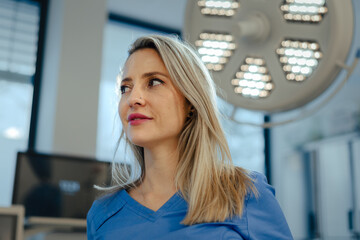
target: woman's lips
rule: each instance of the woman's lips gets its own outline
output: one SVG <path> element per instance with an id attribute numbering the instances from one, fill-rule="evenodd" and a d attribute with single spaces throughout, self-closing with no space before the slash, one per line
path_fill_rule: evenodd
<path id="1" fill-rule="evenodd" d="M 153 119 L 145 115 L 138 113 L 133 113 L 128 116 L 128 121 L 130 125 L 135 126 L 135 125 L 139 125 L 150 120 L 151 120 Z"/>
<path id="2" fill-rule="evenodd" d="M 130 119 L 129 124 L 133 126 L 139 125 L 152 119 L 133 119 L 135 120 L 131 120 Z"/>

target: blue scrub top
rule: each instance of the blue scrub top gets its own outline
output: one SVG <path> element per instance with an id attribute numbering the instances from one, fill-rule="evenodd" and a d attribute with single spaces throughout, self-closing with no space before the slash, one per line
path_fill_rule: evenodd
<path id="1" fill-rule="evenodd" d="M 255 172 L 251 175 L 259 195 L 257 198 L 251 193 L 245 198 L 243 215 L 234 217 L 223 222 L 195 224 L 190 226 L 181 224 L 187 212 L 188 207 L 186 202 L 178 192 L 174 195 L 158 210 L 154 211 L 142 205 L 136 201 L 124 190 L 118 192 L 104 197 L 94 202 L 87 216 L 87 230 L 88 240 L 110 240 L 118 239 L 125 240 L 129 239 L 133 240 L 156 239 L 163 240 L 167 239 L 171 240 L 196 239 L 220 239 L 242 239 L 261 240 L 274 239 L 278 240 L 285 239 L 293 239 L 285 218 L 275 197 L 275 190 L 268 184 L 264 175 Z"/>

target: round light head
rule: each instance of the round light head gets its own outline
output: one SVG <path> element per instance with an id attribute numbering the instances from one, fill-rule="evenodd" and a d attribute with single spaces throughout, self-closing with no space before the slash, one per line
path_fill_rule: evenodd
<path id="1" fill-rule="evenodd" d="M 282 0 L 262 1 L 258 0 L 246 1 L 218 1 L 189 0 L 187 6 L 183 35 L 186 40 L 195 45 L 201 58 L 209 70 L 213 72 L 215 82 L 225 95 L 221 95 L 225 100 L 238 107 L 270 113 L 285 111 L 300 107 L 308 103 L 323 93 L 333 82 L 341 69 L 337 64 L 345 62 L 352 42 L 354 19 L 351 0 Z M 203 9 L 208 8 L 225 9 L 226 6 L 228 10 L 233 10 L 234 15 L 228 16 L 213 14 L 205 14 Z"/>

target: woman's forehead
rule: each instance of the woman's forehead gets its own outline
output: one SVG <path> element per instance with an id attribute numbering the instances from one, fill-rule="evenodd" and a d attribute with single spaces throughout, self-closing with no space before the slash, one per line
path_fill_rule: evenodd
<path id="1" fill-rule="evenodd" d="M 160 56 L 157 52 L 156 50 L 150 48 L 146 48 L 144 49 L 140 49 L 131 54 L 125 63 L 123 70 L 123 76 L 134 72 L 153 71 L 157 71 L 161 72 L 168 73 L 168 72 L 164 63 Z"/>

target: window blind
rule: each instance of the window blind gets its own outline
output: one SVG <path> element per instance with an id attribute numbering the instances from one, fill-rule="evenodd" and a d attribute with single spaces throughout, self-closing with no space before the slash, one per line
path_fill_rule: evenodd
<path id="1" fill-rule="evenodd" d="M 38 37 L 40 7 L 38 2 L 27 0 L 1 0 L 0 3 L 0 78 L 7 80 L 24 81 L 20 79 L 27 79 L 35 73 L 35 69 Z"/>

